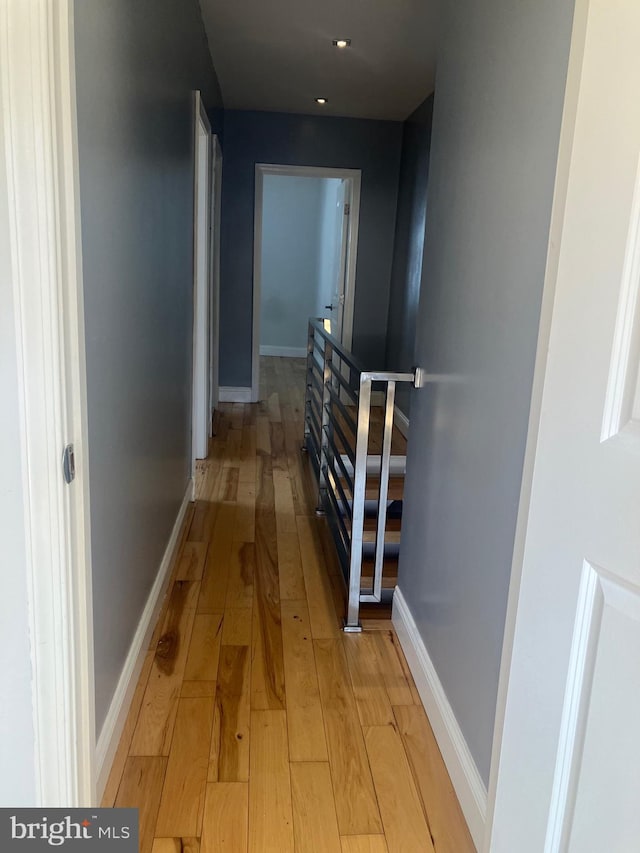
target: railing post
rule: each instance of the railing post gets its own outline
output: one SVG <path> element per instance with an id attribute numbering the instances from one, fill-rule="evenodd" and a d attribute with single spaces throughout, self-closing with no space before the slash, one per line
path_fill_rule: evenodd
<path id="1" fill-rule="evenodd" d="M 361 630 L 359 619 L 360 598 L 366 489 L 368 447 L 372 382 L 368 374 L 362 373 L 360 377 L 354 479 L 351 538 L 351 547 L 347 611 L 344 630 L 348 632 L 356 632 Z"/>
<path id="2" fill-rule="evenodd" d="M 323 382 L 322 405 L 322 415 L 320 441 L 321 442 L 320 453 L 318 500 L 316 510 L 316 515 L 324 515 L 324 497 L 327 486 L 327 480 L 329 441 L 328 432 L 330 421 L 330 408 L 331 400 L 330 396 L 331 366 L 333 355 L 333 346 L 325 339 L 323 355 Z"/>

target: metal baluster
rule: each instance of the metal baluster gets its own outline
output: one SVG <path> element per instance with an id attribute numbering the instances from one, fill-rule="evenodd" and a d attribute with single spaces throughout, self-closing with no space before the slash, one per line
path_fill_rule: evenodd
<path id="1" fill-rule="evenodd" d="M 320 460 L 318 502 L 316 509 L 316 515 L 325 515 L 324 498 L 327 486 L 327 474 L 329 447 L 329 441 L 328 432 L 330 420 L 330 397 L 331 367 L 333 352 L 333 347 L 329 341 L 325 339 L 323 358 L 324 367 L 323 372 L 323 384 L 322 411 Z"/>
<path id="2" fill-rule="evenodd" d="M 354 474 L 353 508 L 351 538 L 351 550 L 347 614 L 344 630 L 348 632 L 356 632 L 361 630 L 359 619 L 360 596 L 366 487 L 371 394 L 371 380 L 368 373 L 361 373 L 359 389 L 356 447 L 356 462 Z"/>
<path id="3" fill-rule="evenodd" d="M 305 409 L 304 432 L 304 438 L 302 450 L 308 453 L 310 441 L 309 440 L 310 428 L 309 420 L 311 416 L 311 400 L 312 392 L 311 375 L 313 368 L 314 336 L 314 327 L 310 321 L 308 327 L 307 356 L 307 372 L 305 394 Z"/>
<path id="4" fill-rule="evenodd" d="M 384 561 L 384 554 L 390 463 L 394 414 L 395 389 L 396 385 L 395 381 L 388 381 L 386 391 L 383 442 L 380 464 L 380 471 L 375 558 L 373 593 L 375 598 L 379 601 L 381 600 Z"/>

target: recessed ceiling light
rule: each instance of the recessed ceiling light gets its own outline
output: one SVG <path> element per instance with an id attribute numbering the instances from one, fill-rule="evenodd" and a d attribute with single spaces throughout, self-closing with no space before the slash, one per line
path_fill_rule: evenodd
<path id="1" fill-rule="evenodd" d="M 340 49 L 345 49 L 351 45 L 351 39 L 341 38 L 339 39 L 332 39 L 332 45 Z"/>
<path id="2" fill-rule="evenodd" d="M 319 98 L 315 98 L 316 103 L 317 103 L 320 105 L 324 105 L 327 103 L 327 99 L 322 97 L 317 97 Z"/>

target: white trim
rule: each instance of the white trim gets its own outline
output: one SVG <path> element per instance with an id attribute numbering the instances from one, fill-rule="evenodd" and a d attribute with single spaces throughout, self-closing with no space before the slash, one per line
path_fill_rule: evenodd
<path id="1" fill-rule="evenodd" d="M 193 483 L 190 479 L 155 580 L 150 592 L 131 644 L 98 740 L 96 750 L 97 782 L 97 800 L 100 801 L 104 792 L 143 664 L 152 634 L 158 618 L 171 576 L 171 571 L 176 551 L 179 544 L 181 531 L 193 491 Z"/>
<path id="2" fill-rule="evenodd" d="M 260 345 L 259 352 L 260 356 L 290 357 L 301 358 L 306 358 L 307 354 L 307 347 L 284 347 L 265 345 Z"/>
<path id="3" fill-rule="evenodd" d="M 484 837 L 487 802 L 487 791 L 424 643 L 402 593 L 398 587 L 394 592 L 392 620 L 424 706 L 476 848 L 480 849 Z"/>
<path id="4" fill-rule="evenodd" d="M 219 398 L 220 402 L 227 402 L 248 403 L 252 402 L 252 389 L 249 387 L 241 387 L 221 386 L 219 390 Z"/>
<path id="5" fill-rule="evenodd" d="M 394 422 L 400 433 L 408 440 L 409 426 L 409 418 L 395 404 L 394 409 Z"/>
<path id="6" fill-rule="evenodd" d="M 77 147 L 73 5 L 72 0 L 32 0 L 28 3 L 0 4 L 0 76 L 2 95 L 6 166 L 21 429 L 21 457 L 23 461 L 25 533 L 33 684 L 36 790 L 36 806 L 89 806 L 95 802 L 94 754 L 95 734 L 86 393 Z M 65 444 L 74 443 L 77 475 L 69 486 L 63 481 L 61 457 Z"/>
<path id="7" fill-rule="evenodd" d="M 338 178 L 348 181 L 350 189 L 350 211 L 347 244 L 347 267 L 345 281 L 345 302 L 343 308 L 342 333 L 342 342 L 347 350 L 351 350 L 352 344 L 359 223 L 361 190 L 361 170 L 308 166 L 293 166 L 255 163 L 255 174 L 254 235 L 252 322 L 252 371 L 251 402 L 257 402 L 259 397 L 260 312 L 263 197 L 263 177 L 269 175 L 326 178 Z"/>

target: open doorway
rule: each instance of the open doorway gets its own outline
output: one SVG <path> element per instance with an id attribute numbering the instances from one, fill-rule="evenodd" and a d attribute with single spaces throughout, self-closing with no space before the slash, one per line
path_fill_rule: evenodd
<path id="1" fill-rule="evenodd" d="M 332 331 L 347 348 L 351 347 L 360 190 L 360 170 L 280 166 L 257 164 L 256 171 L 253 319 L 252 402 L 259 398 L 260 355 L 306 357 L 308 318 L 314 316 L 331 320 Z"/>

